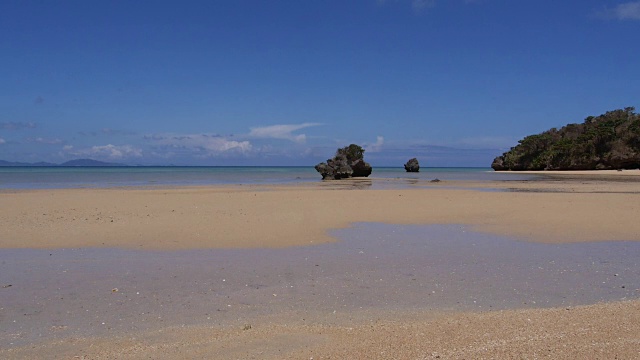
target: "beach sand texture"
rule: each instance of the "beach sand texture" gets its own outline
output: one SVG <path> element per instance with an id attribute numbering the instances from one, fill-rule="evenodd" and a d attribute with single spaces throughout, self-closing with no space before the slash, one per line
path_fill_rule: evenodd
<path id="1" fill-rule="evenodd" d="M 335 242 L 334 230 L 348 227 L 355 223 L 424 224 L 461 224 L 473 231 L 525 241 L 549 244 L 640 240 L 639 200 L 640 183 L 634 178 L 623 180 L 571 174 L 580 178 L 553 177 L 537 181 L 415 183 L 395 189 L 369 189 L 372 180 L 287 186 L 254 186 L 201 188 L 93 189 L 7 191 L 0 193 L 0 247 L 7 253 L 29 248 L 56 251 L 72 248 L 116 248 L 160 251 L 165 254 L 192 249 L 234 249 L 305 247 Z M 245 314 L 209 325 L 194 321 L 154 321 L 138 330 L 116 331 L 86 335 L 75 333 L 65 321 L 65 311 L 78 311 L 61 305 L 44 328 L 29 328 L 30 334 L 6 333 L 17 309 L 0 306 L 0 323 L 5 330 L 0 332 L 0 358 L 45 358 L 53 353 L 59 358 L 253 358 L 268 359 L 377 358 L 382 359 L 483 358 L 640 358 L 640 305 L 638 289 L 626 288 L 623 296 L 614 294 L 607 302 L 583 306 L 533 305 L 524 303 L 521 308 L 474 310 L 437 308 L 373 306 L 332 313 L 328 307 L 305 312 L 305 304 L 280 301 L 273 312 Z M 0 300 L 16 302 L 20 296 L 13 279 L 0 275 Z M 187 287 L 173 294 L 178 304 L 165 311 L 177 311 L 188 306 Z M 20 342 L 21 336 L 38 338 L 26 344 Z M 343 284 L 325 276 L 326 285 Z M 625 263 L 634 272 L 640 265 Z M 129 307 L 122 314 L 136 310 L 140 307 Z M 544 293 L 544 283 L 535 288 Z"/>
<path id="2" fill-rule="evenodd" d="M 640 232 L 640 204 L 632 199 L 640 192 L 639 182 L 586 181 L 512 182 L 475 184 L 462 182 L 442 183 L 407 189 L 362 190 L 362 181 L 357 180 L 340 184 L 320 184 L 301 186 L 136 189 L 80 189 L 17 191 L 0 194 L 3 205 L 0 209 L 0 248 L 118 247 L 157 249 L 279 247 L 314 244 L 335 241 L 327 233 L 328 229 L 344 228 L 355 222 L 380 222 L 402 224 L 470 224 L 475 230 L 543 242 L 569 242 L 615 240 L 638 240 Z M 510 191 L 474 191 L 479 186 Z"/>

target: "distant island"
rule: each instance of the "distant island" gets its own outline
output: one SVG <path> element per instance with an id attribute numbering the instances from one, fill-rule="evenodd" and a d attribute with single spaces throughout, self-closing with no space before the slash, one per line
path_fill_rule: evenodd
<path id="1" fill-rule="evenodd" d="M 607 112 L 597 117 L 589 116 L 580 124 L 570 124 L 559 129 L 553 128 L 540 134 L 528 136 L 518 142 L 519 144 L 495 159 L 491 166 L 495 170 L 609 170 L 632 169 L 640 168 L 640 114 L 634 113 L 635 107 L 626 108 Z"/>
<path id="2" fill-rule="evenodd" d="M 29 163 L 19 162 L 11 162 L 3 160 L 0 160 L 0 167 L 22 166 L 39 167 L 98 167 L 121 166 L 128 166 L 124 164 L 104 162 L 96 160 L 90 159 L 75 159 L 59 164 L 44 162 Z"/>

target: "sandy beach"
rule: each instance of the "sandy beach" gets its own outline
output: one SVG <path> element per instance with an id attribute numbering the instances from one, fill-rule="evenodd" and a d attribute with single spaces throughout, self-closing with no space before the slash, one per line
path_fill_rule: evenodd
<path id="1" fill-rule="evenodd" d="M 572 308 L 500 311 L 485 313 L 429 314 L 413 314 L 409 317 L 398 314 L 378 313 L 369 323 L 359 322 L 349 325 L 284 323 L 276 321 L 264 326 L 258 325 L 246 330 L 240 326 L 230 329 L 192 327 L 167 328 L 130 337 L 122 336 L 110 338 L 85 338 L 60 341 L 42 346 L 0 352 L 6 358 L 42 358 L 44 354 L 58 354 L 60 358 L 113 359 L 182 359 L 203 357 L 221 359 L 534 359 L 542 358 L 557 359 L 635 359 L 639 357 L 640 301 L 633 301 Z"/>
<path id="2" fill-rule="evenodd" d="M 640 224 L 636 218 L 640 211 L 640 205 L 631 198 L 640 194 L 640 177 L 625 181 L 602 180 L 586 177 L 580 180 L 559 178 L 546 181 L 517 181 L 470 183 L 466 182 L 415 183 L 408 188 L 375 190 L 366 188 L 375 180 L 355 180 L 336 183 L 320 183 L 297 186 L 256 186 L 201 188 L 119 189 L 78 189 L 6 191 L 0 194 L 3 206 L 0 210 L 0 248 L 122 247 L 138 249 L 167 249 L 279 247 L 307 245 L 335 241 L 326 230 L 343 228 L 357 222 L 379 222 L 399 224 L 469 224 L 476 230 L 541 242 L 571 242 L 617 240 L 639 240 Z"/>
<path id="3" fill-rule="evenodd" d="M 444 305 L 455 296 L 427 306 L 427 280 L 423 289 L 411 286 L 411 279 L 395 287 L 336 294 L 347 299 L 348 306 L 331 311 L 328 299 L 319 299 L 315 311 L 306 311 L 305 303 L 312 304 L 318 284 L 304 283 L 312 277 L 323 280 L 328 290 L 333 286 L 349 289 L 349 279 L 338 280 L 340 272 L 322 275 L 314 272 L 333 257 L 319 257 L 314 267 L 306 270 L 304 263 L 281 269 L 262 259 L 292 248 L 316 256 L 313 250 L 346 241 L 336 234 L 358 224 L 427 225 L 465 226 L 458 233 L 474 233 L 511 242 L 544 246 L 617 243 L 640 241 L 640 179 L 627 172 L 593 173 L 546 174 L 543 180 L 487 182 L 442 181 L 438 183 L 416 182 L 377 188 L 371 183 L 395 181 L 371 179 L 281 186 L 246 186 L 33 190 L 6 190 L 0 193 L 0 247 L 8 257 L 28 250 L 40 254 L 63 255 L 70 249 L 141 251 L 168 254 L 167 267 L 174 252 L 230 251 L 241 260 L 245 251 L 276 251 L 253 256 L 261 264 L 267 285 L 280 286 L 279 277 L 291 270 L 287 283 L 295 282 L 303 290 L 287 299 L 270 288 L 250 295 L 240 288 L 229 290 L 230 299 L 249 298 L 246 310 L 233 310 L 213 325 L 185 318 L 86 335 L 72 331 L 74 326 L 92 328 L 79 316 L 76 324 L 65 320 L 65 315 L 88 303 L 72 286 L 83 282 L 95 297 L 129 294 L 116 280 L 126 275 L 115 274 L 98 288 L 95 280 L 87 279 L 91 265 L 78 268 L 78 278 L 69 284 L 64 297 L 81 299 L 52 308 L 55 316 L 41 313 L 43 304 L 34 305 L 33 317 L 43 316 L 42 329 L 35 320 L 22 328 L 10 326 L 21 309 L 19 276 L 46 282 L 45 275 L 0 275 L 0 299 L 4 299 L 0 311 L 0 358 L 39 358 L 52 353 L 61 358 L 313 358 L 429 359 L 434 358 L 636 358 L 640 356 L 639 290 L 634 282 L 620 282 L 602 290 L 604 302 L 597 300 L 600 293 L 571 302 L 581 289 L 550 299 L 544 294 L 563 291 L 565 284 L 550 290 L 555 275 L 571 284 L 562 272 L 581 273 L 579 259 L 569 268 L 554 268 L 534 282 L 522 271 L 522 282 L 530 282 L 527 292 L 548 300 L 550 305 L 523 303 L 504 305 L 490 295 L 494 285 L 499 289 L 511 267 L 518 267 L 518 257 L 501 269 L 490 268 L 498 259 L 490 248 L 481 260 L 471 251 L 464 262 L 476 262 L 493 274 L 492 280 L 475 289 L 495 306 L 491 309 Z M 633 259 L 621 261 L 619 269 L 607 268 L 614 259 L 592 260 L 594 274 L 615 270 L 602 280 L 612 284 L 639 268 Z M 180 298 L 191 291 L 184 280 L 170 300 L 153 300 L 180 313 L 185 306 L 207 306 L 206 297 Z M 386 297 L 385 292 L 411 294 L 389 298 L 389 304 L 409 304 L 395 307 L 376 303 L 359 309 L 356 305 L 367 297 Z M 256 276 L 245 266 L 234 268 L 223 280 L 238 274 L 238 284 Z M 122 308 L 122 317 L 151 305 L 149 299 Z M 139 274 L 140 282 L 131 282 L 131 296 L 151 280 Z M 152 273 L 153 260 L 135 269 L 135 274 Z M 374 267 L 356 276 L 363 286 L 371 286 L 365 275 L 377 271 Z M 541 250 L 540 260 L 555 264 L 563 260 L 546 260 L 555 250 Z M 348 272 L 352 260 L 346 258 L 334 267 Z M 221 290 L 208 285 L 197 291 L 214 295 Z M 368 253 L 365 237 L 353 254 Z M 385 266 L 392 267 L 408 254 L 398 254 Z M 86 258 L 70 256 L 64 264 L 77 264 Z M 423 268 L 416 259 L 412 269 L 398 271 L 398 275 Z M 472 285 L 466 284 L 454 294 L 460 298 Z M 49 264 L 52 273 L 61 269 L 53 258 Z M 133 255 L 104 255 L 117 260 Z M 164 275 L 179 274 L 187 264 Z M 154 308 L 162 318 L 169 309 Z M 529 250 L 517 248 L 524 260 Z M 370 237 L 383 233 L 372 230 Z M 211 268 L 212 274 L 223 270 Z"/>

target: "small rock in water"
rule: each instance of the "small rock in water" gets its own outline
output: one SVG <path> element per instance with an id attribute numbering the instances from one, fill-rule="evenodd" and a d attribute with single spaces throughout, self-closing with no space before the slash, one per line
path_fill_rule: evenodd
<path id="1" fill-rule="evenodd" d="M 434 179 L 429 182 L 435 183 L 438 182 L 441 182 L 441 180 L 437 178 Z"/>

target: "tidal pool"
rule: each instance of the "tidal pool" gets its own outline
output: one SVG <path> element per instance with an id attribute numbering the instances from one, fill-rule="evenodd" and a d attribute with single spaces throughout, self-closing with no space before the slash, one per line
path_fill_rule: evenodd
<path id="1" fill-rule="evenodd" d="M 606 242 L 559 244 L 532 243 L 471 231 L 464 225 L 439 225 L 415 226 L 363 223 L 332 232 L 340 241 L 330 244 L 282 249 L 219 249 L 176 251 L 145 251 L 89 248 L 44 250 L 24 249 L 0 249 L 0 347 L 10 347 L 59 338 L 114 335 L 184 325 L 233 326 L 267 316 L 292 316 L 299 319 L 328 319 L 335 314 L 385 310 L 486 311 L 511 308 L 571 306 L 640 297 L 640 242 Z"/>

